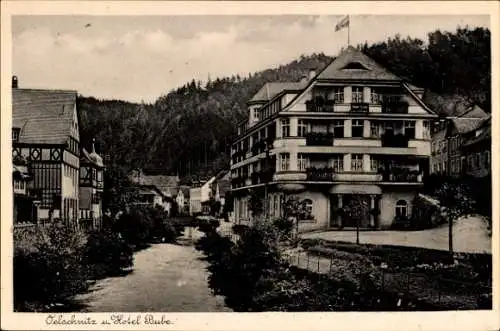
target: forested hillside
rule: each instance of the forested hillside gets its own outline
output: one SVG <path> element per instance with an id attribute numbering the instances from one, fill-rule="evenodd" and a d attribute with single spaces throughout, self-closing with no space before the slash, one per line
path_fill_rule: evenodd
<path id="1" fill-rule="evenodd" d="M 192 81 L 158 98 L 154 104 L 137 104 L 115 100 L 107 101 L 84 97 L 79 98 L 82 143 L 88 148 L 92 138 L 96 137 L 98 152 L 108 156 L 107 162 L 111 167 L 118 166 L 125 171 L 133 167 L 139 167 L 162 173 L 178 174 L 188 180 L 194 176 L 207 176 L 229 165 L 229 148 L 236 131 L 236 123 L 244 118 L 246 113 L 246 102 L 264 83 L 272 81 L 297 81 L 312 67 L 319 71 L 332 61 L 331 57 L 321 54 L 313 54 L 279 67 L 251 74 L 246 77 L 235 76 L 215 79 L 202 86 L 200 82 Z M 396 37 L 373 45 L 357 45 L 367 54 L 396 74 L 438 94 L 460 94 L 489 111 L 491 99 L 490 30 L 479 28 L 474 30 L 465 28 L 452 33 L 436 31 L 430 34 L 425 42 L 417 39 Z"/>

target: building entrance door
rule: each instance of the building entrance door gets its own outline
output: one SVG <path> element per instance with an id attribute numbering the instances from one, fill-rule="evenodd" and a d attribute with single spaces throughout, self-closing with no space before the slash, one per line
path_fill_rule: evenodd
<path id="1" fill-rule="evenodd" d="M 370 196 L 361 194 L 354 194 L 350 195 L 344 195 L 343 220 L 343 227 L 357 227 L 359 220 L 359 226 L 362 228 L 368 228 L 370 224 Z"/>

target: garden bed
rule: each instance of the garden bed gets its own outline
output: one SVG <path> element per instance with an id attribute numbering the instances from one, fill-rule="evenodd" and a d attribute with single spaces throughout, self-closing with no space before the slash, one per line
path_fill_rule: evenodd
<path id="1" fill-rule="evenodd" d="M 393 246 L 367 245 L 357 245 L 346 243 L 307 240 L 302 243 L 310 254 L 328 259 L 334 265 L 329 268 L 334 276 L 340 260 L 359 261 L 370 262 L 377 267 L 375 273 L 382 277 L 371 277 L 377 282 L 377 286 L 384 291 L 403 293 L 411 297 L 445 309 L 480 309 L 491 308 L 491 256 L 487 254 L 456 254 L 452 259 L 447 252 L 416 248 Z M 379 267 L 383 264 L 387 268 L 383 270 Z"/>

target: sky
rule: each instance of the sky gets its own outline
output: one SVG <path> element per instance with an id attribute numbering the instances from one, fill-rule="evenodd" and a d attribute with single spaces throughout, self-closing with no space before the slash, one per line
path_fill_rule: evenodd
<path id="1" fill-rule="evenodd" d="M 341 47 L 347 46 L 347 29 L 336 32 L 334 28 L 343 16 L 276 15 L 272 16 L 101 16 L 12 16 L 12 62 L 13 74 L 18 76 L 20 88 L 48 88 L 77 90 L 80 94 L 105 99 L 118 99 L 136 102 L 153 102 L 159 97 L 193 79 L 206 82 L 208 77 L 214 78 L 239 74 L 246 77 L 250 73 L 285 64 L 299 58 L 301 54 L 324 53 L 335 57 Z M 424 16 L 388 16 L 361 15 L 350 17 L 350 34 L 351 44 L 379 42 L 398 34 L 426 40 L 428 33 L 438 29 L 445 31 L 455 31 L 457 27 L 489 27 L 489 16 L 474 15 Z"/>

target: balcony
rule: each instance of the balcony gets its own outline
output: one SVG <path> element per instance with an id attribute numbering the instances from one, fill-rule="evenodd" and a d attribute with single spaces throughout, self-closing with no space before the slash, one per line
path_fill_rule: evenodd
<path id="1" fill-rule="evenodd" d="M 264 152 L 266 144 L 265 140 L 263 139 L 253 144 L 252 149 L 251 147 L 252 156 L 255 156 L 263 152 Z"/>
<path id="2" fill-rule="evenodd" d="M 368 113 L 369 111 L 369 104 L 367 103 L 351 103 L 351 105 L 350 112 L 357 113 Z"/>
<path id="3" fill-rule="evenodd" d="M 422 182 L 422 174 L 418 171 L 411 171 L 407 169 L 401 168 L 394 168 L 382 173 L 382 180 L 385 182 L 404 182 L 417 183 Z"/>
<path id="4" fill-rule="evenodd" d="M 334 168 L 309 168 L 306 170 L 307 176 L 307 180 L 310 181 L 333 181 Z"/>
<path id="5" fill-rule="evenodd" d="M 245 177 L 236 177 L 231 179 L 231 183 L 234 189 L 235 188 L 240 187 L 245 185 L 246 179 Z"/>
<path id="6" fill-rule="evenodd" d="M 334 100 L 329 100 L 318 99 L 314 100 L 310 100 L 305 102 L 306 106 L 306 111 L 309 112 L 333 112 L 334 110 Z"/>
<path id="7" fill-rule="evenodd" d="M 393 147 L 404 148 L 408 148 L 409 137 L 404 135 L 405 134 L 393 134 L 391 131 L 390 133 L 386 133 L 381 136 L 381 139 L 382 147 Z"/>
<path id="8" fill-rule="evenodd" d="M 382 113 L 403 114 L 407 114 L 408 112 L 408 103 L 407 103 L 403 101 L 384 101 L 381 105 L 381 109 Z"/>
<path id="9" fill-rule="evenodd" d="M 306 146 L 333 146 L 333 133 L 327 132 L 310 132 L 305 135 L 306 141 Z"/>

